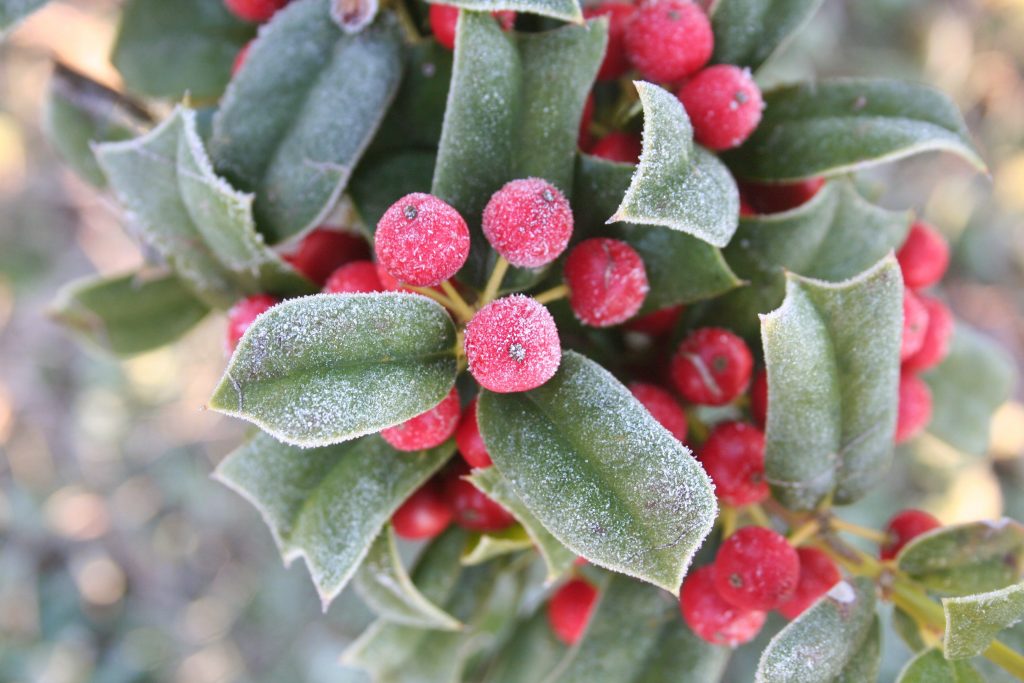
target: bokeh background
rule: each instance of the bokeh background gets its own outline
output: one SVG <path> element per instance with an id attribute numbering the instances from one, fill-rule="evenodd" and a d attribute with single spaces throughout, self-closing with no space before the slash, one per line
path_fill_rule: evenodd
<path id="1" fill-rule="evenodd" d="M 302 565 L 284 568 L 258 515 L 245 502 L 208 478 L 211 469 L 243 436 L 240 425 L 201 409 L 223 366 L 223 320 L 210 318 L 177 345 L 121 363 L 83 348 L 47 318 L 46 309 L 61 284 L 86 274 L 121 272 L 141 263 L 141 253 L 106 199 L 63 168 L 40 129 L 44 96 L 54 57 L 117 89 L 120 78 L 108 61 L 120 7 L 115 0 L 53 2 L 0 43 L 0 681 L 56 683 L 154 681 L 197 683 L 256 681 L 360 681 L 361 674 L 339 668 L 338 653 L 371 617 L 355 598 L 347 593 L 324 615 Z M 991 169 L 991 177 L 978 176 L 958 160 L 933 154 L 887 167 L 870 178 L 890 207 L 913 207 L 951 238 L 956 256 L 943 293 L 959 316 L 998 341 L 1021 368 L 1024 356 L 1024 0 L 826 0 L 824 9 L 766 72 L 764 81 L 784 81 L 816 75 L 882 75 L 930 82 L 956 99 Z M 1020 387 L 995 416 L 989 457 L 965 457 L 951 450 L 901 451 L 890 486 L 852 513 L 869 521 L 916 502 L 949 523 L 1008 514 L 1024 519 L 1024 406 Z M 895 638 L 886 638 L 886 681 L 908 655 Z M 731 680 L 748 681 L 752 649 L 731 668 Z"/>

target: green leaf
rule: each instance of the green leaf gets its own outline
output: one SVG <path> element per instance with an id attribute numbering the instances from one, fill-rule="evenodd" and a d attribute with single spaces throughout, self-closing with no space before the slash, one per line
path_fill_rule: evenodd
<path id="1" fill-rule="evenodd" d="M 285 301 L 262 315 L 247 329 L 208 405 L 218 411 L 248 420 L 282 441 L 308 447 L 340 442 L 397 425 L 434 407 L 448 394 L 456 378 L 455 327 L 445 309 L 426 297 L 403 293 L 377 293 L 373 294 L 319 295 Z"/>
<path id="2" fill-rule="evenodd" d="M 920 652 L 927 649 L 927 646 L 922 638 L 921 629 L 916 620 L 906 612 L 898 607 L 894 606 L 892 614 L 892 624 L 893 628 L 903 641 L 906 646 L 913 652 Z"/>
<path id="3" fill-rule="evenodd" d="M 480 564 L 500 556 L 527 550 L 533 548 L 533 540 L 521 525 L 516 524 L 506 529 L 495 532 L 477 534 L 470 542 L 461 559 L 462 564 L 468 566 Z"/>
<path id="4" fill-rule="evenodd" d="M 875 587 L 869 579 L 857 578 L 850 582 L 844 581 L 837 584 L 820 600 L 780 631 L 763 651 L 756 673 L 755 683 L 826 683 L 840 677 L 851 664 L 872 632 L 875 621 Z"/>
<path id="5" fill-rule="evenodd" d="M 899 376 L 898 353 L 902 332 L 902 279 L 896 260 L 891 255 L 857 277 L 837 284 L 788 275 L 783 306 L 761 318 L 763 348 L 768 375 L 770 409 L 766 429 L 766 476 L 780 502 L 792 508 L 811 509 L 832 491 L 837 504 L 853 503 L 883 480 L 892 457 Z"/>
<path id="6" fill-rule="evenodd" d="M 0 37 L 10 29 L 30 14 L 45 5 L 48 0 L 0 0 Z"/>
<path id="7" fill-rule="evenodd" d="M 580 7 L 580 3 L 576 0 L 456 0 L 443 3 L 465 9 L 483 12 L 490 12 L 506 10 L 539 15 L 574 23 L 583 23 L 583 15 Z M 427 0 L 433 2 L 439 2 L 439 0 Z"/>
<path id="8" fill-rule="evenodd" d="M 518 624 L 508 642 L 501 647 L 498 656 L 484 678 L 482 683 L 536 683 L 543 680 L 546 675 L 551 672 L 565 654 L 565 647 L 554 635 L 549 622 L 546 605 L 542 605 L 530 618 Z"/>
<path id="9" fill-rule="evenodd" d="M 999 589 L 1017 582 L 1024 571 L 1024 525 L 1008 517 L 994 522 L 986 521 L 966 523 L 935 530 L 914 539 L 900 551 L 896 562 L 901 570 L 930 589 L 945 595 L 965 595 Z"/>
<path id="10" fill-rule="evenodd" d="M 943 639 L 943 650 L 948 659 L 961 659 L 982 654 L 989 646 L 999 631 L 1012 626 L 1024 619 L 1024 582 L 994 591 L 962 597 L 943 598 L 942 602 L 946 617 L 946 627 Z"/>
<path id="11" fill-rule="evenodd" d="M 535 390 L 511 394 L 481 393 L 477 409 L 480 430 L 493 461 L 527 509 L 565 546 L 593 563 L 644 580 L 676 593 L 695 551 L 713 526 L 717 508 L 709 478 L 683 445 L 662 428 L 622 384 L 596 363 L 574 352 L 565 351 L 556 376 Z"/>
<path id="12" fill-rule="evenodd" d="M 468 478 L 471 483 L 514 515 L 523 527 L 531 540 L 531 546 L 534 542 L 546 562 L 548 581 L 554 581 L 572 568 L 577 556 L 563 545 L 539 522 L 513 490 L 509 482 L 493 467 L 483 469 L 476 469 Z"/>
<path id="13" fill-rule="evenodd" d="M 960 451 L 975 455 L 984 455 L 988 448 L 990 421 L 997 408 L 1010 398 L 1016 379 L 1015 364 L 1005 351 L 991 340 L 965 324 L 958 322 L 950 347 L 949 354 L 941 364 L 923 376 L 933 392 L 933 411 L 928 431 Z"/>
<path id="14" fill-rule="evenodd" d="M 881 666 L 881 622 L 879 616 L 875 614 L 868 632 L 856 653 L 851 658 L 835 681 L 837 683 L 877 683 Z"/>
<path id="15" fill-rule="evenodd" d="M 116 277 L 90 277 L 71 283 L 60 290 L 49 311 L 50 316 L 95 345 L 119 356 L 130 356 L 160 347 L 182 336 L 203 318 L 209 309 L 173 274 L 132 273 Z"/>
<path id="16" fill-rule="evenodd" d="M 362 222 L 367 237 L 372 239 L 378 222 L 385 212 L 398 198 L 413 192 L 429 192 L 436 155 L 431 151 L 405 150 L 366 160 L 358 167 L 352 178 L 348 189 Z"/>
<path id="17" fill-rule="evenodd" d="M 239 51 L 254 35 L 254 26 L 243 22 L 230 13 L 222 3 L 205 0 L 179 0 L 169 3 L 164 0 L 129 0 L 124 7 L 111 61 L 121 74 L 129 90 L 144 95 L 178 100 L 187 94 L 195 101 L 213 100 L 221 95 L 231 76 L 232 64 Z"/>
<path id="18" fill-rule="evenodd" d="M 205 302 L 213 307 L 226 308 L 246 294 L 266 292 L 290 295 L 308 293 L 314 287 L 283 262 L 263 241 L 256 229 L 251 216 L 252 196 L 237 191 L 213 173 L 197 131 L 195 112 L 179 106 L 172 115 L 149 133 L 129 141 L 103 143 L 95 147 L 97 160 L 144 242 L 161 255 L 186 285 Z"/>
<path id="19" fill-rule="evenodd" d="M 451 442 L 426 452 L 400 453 L 375 436 L 310 451 L 283 444 L 264 434 L 257 434 L 220 463 L 214 475 L 216 479 L 236 491 L 256 507 L 271 531 L 286 564 L 298 557 L 304 558 L 325 608 L 341 591 L 354 574 L 384 526 L 401 503 L 447 461 L 455 450 Z"/>
<path id="20" fill-rule="evenodd" d="M 766 108 L 760 125 L 743 146 L 722 156 L 740 177 L 756 180 L 777 181 L 795 180 L 820 175 L 834 175 L 928 151 L 944 150 L 958 154 L 980 170 L 986 169 L 984 162 L 973 148 L 962 116 L 947 96 L 928 86 L 907 82 L 877 79 L 836 79 L 781 87 L 765 93 Z"/>
<path id="21" fill-rule="evenodd" d="M 672 683 L 680 681 L 698 681 L 708 683 L 719 680 L 727 662 L 729 649 L 705 643 L 687 629 L 679 615 L 678 600 L 652 587 L 622 576 L 612 576 L 603 590 L 582 640 L 568 652 L 558 668 L 545 679 L 546 683 L 592 683 L 599 681 L 622 683 Z"/>
<path id="22" fill-rule="evenodd" d="M 896 683 L 984 683 L 985 679 L 966 661 L 951 661 L 946 659 L 938 649 L 931 649 L 920 653 L 911 660 L 900 673 Z"/>
<path id="23" fill-rule="evenodd" d="M 453 52 L 432 41 L 423 41 L 406 47 L 404 54 L 404 76 L 395 98 L 366 154 L 367 158 L 386 152 L 405 151 L 415 148 L 425 151 L 436 151 L 441 135 L 453 63 Z"/>
<path id="24" fill-rule="evenodd" d="M 405 570 L 397 550 L 393 528 L 389 524 L 378 536 L 371 546 L 353 578 L 353 585 L 362 600 L 382 618 L 389 622 L 424 628 L 447 630 L 457 630 L 461 628 L 461 624 L 426 598 L 415 586 Z"/>
<path id="25" fill-rule="evenodd" d="M 215 116 L 210 149 L 217 170 L 240 187 L 256 193 L 255 216 L 262 232 L 275 243 L 315 227 L 335 205 L 358 161 L 379 126 L 400 84 L 403 64 L 400 32 L 388 13 L 358 34 L 345 34 L 329 16 L 326 0 L 300 0 L 279 11 L 250 48 L 245 65 L 232 81 Z"/>
<path id="26" fill-rule="evenodd" d="M 490 15 L 463 10 L 460 14 L 454 66 L 431 192 L 457 208 L 469 224 L 473 238 L 470 257 L 462 274 L 470 284 L 481 286 L 489 274 L 494 256 L 480 230 L 481 212 L 493 193 L 510 180 L 528 176 L 543 177 L 569 196 L 572 190 L 579 123 L 584 104 L 602 60 L 608 25 L 605 19 L 533 34 L 505 34 Z M 531 282 L 538 278 L 534 271 L 515 271 L 507 277 L 506 284 Z"/>
<path id="27" fill-rule="evenodd" d="M 757 69 L 765 62 L 805 25 L 822 4 L 822 0 L 719 0 L 711 16 L 714 35 L 713 63 L 738 65 Z"/>

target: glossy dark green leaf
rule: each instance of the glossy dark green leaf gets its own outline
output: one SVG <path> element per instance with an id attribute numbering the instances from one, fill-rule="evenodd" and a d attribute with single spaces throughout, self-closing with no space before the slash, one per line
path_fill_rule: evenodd
<path id="1" fill-rule="evenodd" d="M 944 598 L 942 602 L 946 617 L 946 627 L 943 639 L 943 650 L 948 659 L 960 659 L 975 656 L 983 653 L 1001 630 L 1011 627 L 1024 619 L 1024 583 L 1019 583 L 994 591 L 962 597 Z"/>
<path id="2" fill-rule="evenodd" d="M 766 108 L 760 125 L 743 146 L 723 156 L 740 177 L 758 180 L 792 180 L 821 175 L 834 175 L 927 151 L 948 151 L 959 155 L 982 171 L 986 166 L 974 149 L 962 117 L 954 104 L 943 94 L 925 85 L 880 79 L 837 79 L 781 87 L 765 93 Z"/>
<path id="3" fill-rule="evenodd" d="M 485 11 L 489 12 L 507 10 L 544 16 L 569 22 L 583 23 L 583 15 L 578 0 L 455 0 L 443 3 L 469 10 Z"/>
<path id="4" fill-rule="evenodd" d="M 367 237 L 372 239 L 377 223 L 386 210 L 400 197 L 413 192 L 429 192 L 435 161 L 435 153 L 424 150 L 405 150 L 367 159 L 358 167 L 351 180 L 348 189 L 353 202 L 357 210 Z"/>
<path id="5" fill-rule="evenodd" d="M 676 593 L 693 555 L 710 530 L 718 510 L 708 476 L 683 445 L 660 426 L 623 385 L 599 365 L 575 352 L 565 351 L 557 374 L 543 386 L 528 392 L 505 394 L 482 391 L 478 405 L 479 427 L 493 461 L 527 509 L 565 546 L 593 563 L 644 580 Z"/>
<path id="6" fill-rule="evenodd" d="M 129 356 L 151 350 L 172 342 L 183 335 L 202 319 L 210 310 L 173 274 L 133 273 L 115 277 L 92 277 L 74 282 L 62 288 L 48 311 L 52 317 L 93 344 L 118 356 Z"/>
<path id="7" fill-rule="evenodd" d="M 931 649 L 920 653 L 907 663 L 900 673 L 896 683 L 984 683 L 985 679 L 967 661 L 951 661 L 946 659 L 938 649 Z"/>
<path id="8" fill-rule="evenodd" d="M 214 477 L 240 494 L 256 507 L 270 529 L 286 564 L 298 557 L 304 557 L 325 608 L 337 596 L 352 577 L 390 517 L 403 501 L 447 461 L 455 450 L 450 443 L 428 451 L 400 453 L 375 436 L 328 447 L 308 450 L 282 444 L 265 434 L 258 434 L 221 462 Z"/>
<path id="9" fill-rule="evenodd" d="M 713 63 L 738 65 L 757 69 L 795 33 L 806 24 L 821 5 L 823 0 L 718 0 L 711 16 L 714 35 L 714 52 L 712 58 Z"/>
<path id="10" fill-rule="evenodd" d="M 121 74 L 129 90 L 146 96 L 181 99 L 187 92 L 194 101 L 213 100 L 221 95 L 230 78 L 232 64 L 239 51 L 254 35 L 255 27 L 238 19 L 227 10 L 223 3 L 206 0 L 129 0 L 125 3 L 111 61 Z"/>
<path id="11" fill-rule="evenodd" d="M 315 226 L 333 207 L 382 120 L 401 82 L 403 62 L 400 32 L 389 14 L 381 16 L 373 25 L 356 34 L 345 34 L 328 15 L 327 0 L 298 0 L 277 13 L 250 48 L 244 66 L 232 80 L 215 117 L 210 149 L 217 170 L 241 188 L 256 193 L 255 216 L 261 230 L 271 242 L 279 242 Z"/>
<path id="12" fill-rule="evenodd" d="M 8 30 L 18 23 L 30 14 L 45 5 L 48 0 L 0 0 L 0 38 Z"/>
<path id="13" fill-rule="evenodd" d="M 319 295 L 285 301 L 262 315 L 247 329 L 208 405 L 218 411 L 248 420 L 281 440 L 303 446 L 320 446 L 340 442 L 397 425 L 434 407 L 448 394 L 456 379 L 455 328 L 445 308 L 423 296 L 401 293 L 379 293 L 371 294 Z"/>

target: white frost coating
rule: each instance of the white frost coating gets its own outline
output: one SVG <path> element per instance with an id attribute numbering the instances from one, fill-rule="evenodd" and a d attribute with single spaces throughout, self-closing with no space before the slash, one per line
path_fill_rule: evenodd
<path id="1" fill-rule="evenodd" d="M 942 599 L 946 620 L 943 642 L 943 649 L 947 658 L 954 659 L 965 658 L 982 654 L 1001 630 L 1013 626 L 1024 619 L 1024 582 L 998 590 L 963 597 Z"/>
<path id="2" fill-rule="evenodd" d="M 831 599 L 844 604 L 853 603 L 856 599 L 856 594 L 852 586 L 847 581 L 841 581 L 836 584 L 828 591 L 827 596 Z"/>

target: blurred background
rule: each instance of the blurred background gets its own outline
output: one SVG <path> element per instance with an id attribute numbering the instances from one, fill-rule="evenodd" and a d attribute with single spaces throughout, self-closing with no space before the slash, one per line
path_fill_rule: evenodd
<path id="1" fill-rule="evenodd" d="M 0 682 L 163 681 L 198 683 L 256 681 L 356 681 L 361 675 L 340 669 L 336 656 L 371 617 L 353 596 L 346 594 L 324 615 L 303 566 L 283 567 L 261 520 L 247 503 L 208 478 L 213 466 L 242 439 L 241 425 L 201 410 L 223 367 L 223 319 L 209 318 L 179 344 L 122 363 L 83 348 L 45 314 L 60 285 L 87 274 L 124 272 L 142 262 L 135 242 L 102 195 L 65 170 L 40 129 L 44 96 L 55 57 L 114 89 L 121 83 L 109 60 L 120 4 L 112 0 L 55 1 L 0 42 Z M 766 83 L 820 75 L 868 75 L 906 78 L 933 83 L 956 99 L 990 167 L 992 177 L 981 177 L 952 157 L 928 155 L 873 172 L 884 205 L 915 208 L 949 236 L 956 253 L 943 293 L 958 316 L 996 340 L 1022 368 L 1024 358 L 1024 0 L 828 0 L 811 24 L 764 73 Z M 916 502 L 949 523 L 1008 514 L 1024 519 L 1024 406 L 1020 387 L 995 416 L 988 456 L 967 456 L 950 447 L 902 450 L 890 485 L 850 513 L 874 521 Z M 908 654 L 894 637 L 886 639 L 886 681 Z M 730 676 L 747 681 L 742 655 Z"/>

